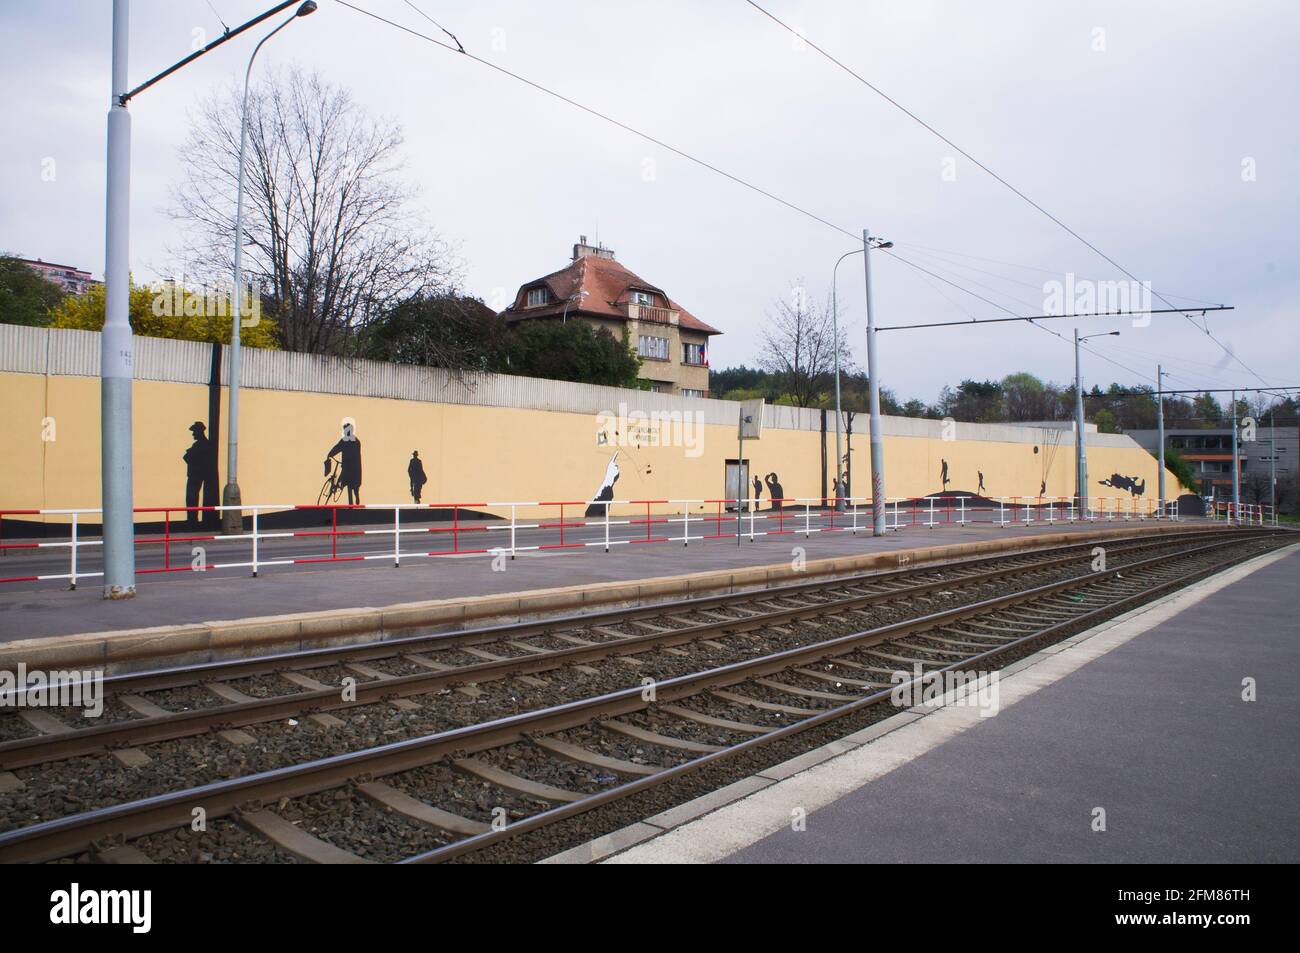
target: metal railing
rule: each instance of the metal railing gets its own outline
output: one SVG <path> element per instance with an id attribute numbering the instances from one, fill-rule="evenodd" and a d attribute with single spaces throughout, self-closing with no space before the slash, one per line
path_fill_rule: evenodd
<path id="1" fill-rule="evenodd" d="M 535 501 L 377 504 L 241 505 L 247 527 L 240 533 L 224 534 L 201 525 L 202 517 L 217 515 L 232 507 L 141 507 L 135 515 L 161 523 L 161 532 L 138 532 L 135 539 L 139 575 L 246 569 L 254 576 L 269 567 L 345 562 L 386 561 L 397 567 L 405 560 L 486 555 L 515 557 L 518 553 L 590 549 L 653 543 L 700 543 L 718 539 L 755 540 L 765 537 L 871 532 L 872 500 L 866 497 Z M 1071 497 L 930 497 L 885 500 L 886 532 L 979 524 L 1003 527 L 1078 522 L 1178 519 L 1176 502 L 1125 497 L 1090 498 L 1082 512 Z M 96 508 L 64 509 L 0 509 L 0 555 L 67 550 L 66 570 L 0 576 L 0 583 L 66 580 L 73 589 L 81 579 L 102 577 L 102 571 L 86 566 L 86 555 L 102 552 L 102 539 L 86 530 L 103 512 Z M 5 537 L 5 520 L 13 527 L 15 517 L 39 517 L 48 529 L 67 527 L 67 538 Z M 269 515 L 309 523 L 319 514 L 321 526 L 266 527 Z M 1264 525 L 1261 507 L 1243 507 L 1238 519 L 1251 525 Z M 213 546 L 232 550 L 224 561 L 208 558 Z M 319 551 L 288 552 L 292 540 L 309 548 L 319 542 Z M 1214 507 L 1211 518 L 1234 518 L 1230 510 Z M 389 518 L 365 522 L 387 512 Z M 424 513 L 425 525 L 412 518 Z"/>
<path id="2" fill-rule="evenodd" d="M 1229 500 L 1221 500 L 1215 499 L 1208 508 L 1208 515 L 1212 520 L 1228 522 L 1236 525 L 1257 526 L 1278 526 L 1278 515 L 1272 506 L 1265 504 L 1253 504 L 1245 503 L 1238 505 Z"/>

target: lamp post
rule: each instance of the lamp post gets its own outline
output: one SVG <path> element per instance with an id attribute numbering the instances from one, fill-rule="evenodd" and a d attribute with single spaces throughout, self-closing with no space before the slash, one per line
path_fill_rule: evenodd
<path id="1" fill-rule="evenodd" d="M 1076 493 L 1078 500 L 1080 520 L 1086 517 L 1087 497 L 1087 477 L 1086 448 L 1084 432 L 1084 409 L 1080 369 L 1080 344 L 1088 339 L 1104 336 L 1117 336 L 1121 333 L 1117 331 L 1098 333 L 1081 337 L 1075 327 L 1074 338 L 1076 408 Z"/>
<path id="2" fill-rule="evenodd" d="M 1158 365 L 1157 381 L 1158 413 L 1158 465 L 1159 469 L 1158 478 L 1158 496 L 1161 507 L 1165 505 L 1166 500 L 1165 495 L 1166 490 L 1165 483 L 1165 440 L 1163 402 L 1163 378 L 1168 375 L 1162 370 L 1162 366 Z"/>
<path id="3" fill-rule="evenodd" d="M 844 259 L 850 256 L 863 253 L 863 249 L 856 249 L 840 256 L 833 269 L 832 286 L 832 312 L 834 343 L 833 355 L 834 365 L 835 427 L 836 463 L 836 480 L 838 484 L 842 475 L 843 458 L 842 439 L 841 384 L 839 343 L 838 330 L 837 281 L 837 269 Z M 835 505 L 837 510 L 842 508 L 843 504 L 839 498 L 843 489 L 841 483 L 841 491 L 836 493 L 837 499 Z"/>
<path id="4" fill-rule="evenodd" d="M 111 599 L 128 599 L 136 594 L 135 578 L 132 461 L 133 444 L 132 425 L 133 340 L 129 320 L 129 215 L 131 119 L 127 108 L 131 99 L 200 57 L 291 5 L 295 0 L 286 0 L 222 35 L 134 88 L 127 89 L 129 34 L 129 0 L 114 0 L 112 19 L 111 105 L 107 123 L 105 291 L 106 305 L 105 323 L 101 338 L 101 494 L 103 518 L 104 574 L 103 595 Z"/>
<path id="5" fill-rule="evenodd" d="M 1233 512 L 1236 522 L 1240 525 L 1240 479 L 1237 410 L 1236 390 L 1231 392 L 1232 412 L 1232 468 Z"/>
<path id="6" fill-rule="evenodd" d="M 873 248 L 887 249 L 893 247 L 893 243 L 870 236 L 868 229 L 863 229 L 864 270 L 867 318 L 867 356 L 868 360 L 871 463 L 872 485 L 872 536 L 883 536 L 885 531 L 884 467 L 879 401 L 879 386 L 875 339 L 876 333 L 872 301 L 869 251 Z"/>
<path id="7" fill-rule="evenodd" d="M 129 14 L 129 0 L 114 0 L 112 28 L 112 68 L 111 101 L 107 130 L 105 305 L 105 322 L 101 336 L 101 495 L 104 554 L 104 598 L 127 599 L 135 595 L 132 441 L 133 338 L 129 320 L 129 210 L 131 119 L 126 105 Z"/>
<path id="8" fill-rule="evenodd" d="M 562 324 L 567 323 L 567 311 L 570 305 L 575 299 L 580 300 L 588 296 L 590 292 L 584 290 L 575 293 L 571 295 L 566 299 L 565 306 L 562 312 Z"/>
<path id="9" fill-rule="evenodd" d="M 247 109 L 251 71 L 255 59 L 262 46 L 273 36 L 296 19 L 307 16 L 316 11 L 318 5 L 312 0 L 306 0 L 295 12 L 262 38 L 253 50 L 247 65 L 241 112 L 241 126 L 236 209 L 232 299 L 232 328 L 229 369 L 229 392 L 227 481 L 222 497 L 223 508 L 222 513 L 223 532 L 238 533 L 242 531 L 242 513 L 238 508 L 242 502 L 237 476 L 238 424 L 241 346 L 240 335 L 243 313 L 242 267 L 243 225 L 243 196 L 247 131 Z"/>

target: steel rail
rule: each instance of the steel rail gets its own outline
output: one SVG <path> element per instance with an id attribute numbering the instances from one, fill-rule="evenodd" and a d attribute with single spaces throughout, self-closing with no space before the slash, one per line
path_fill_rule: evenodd
<path id="1" fill-rule="evenodd" d="M 536 620 L 503 623 L 447 632 L 414 635 L 378 641 L 274 653 L 247 658 L 209 662 L 124 673 L 103 678 L 105 694 L 137 693 L 192 686 L 203 681 L 221 681 L 275 673 L 290 665 L 296 671 L 345 662 L 381 660 L 415 652 L 551 634 L 559 629 L 615 624 L 673 614 L 725 607 L 730 604 L 766 600 L 849 586 L 882 583 L 928 574 L 1022 559 L 1089 550 L 1104 543 L 1129 547 L 1161 546 L 1184 541 L 1218 537 L 1236 528 L 1168 532 L 1156 536 L 1130 535 L 1053 547 L 1034 547 L 970 559 L 956 559 L 883 571 L 873 571 L 769 587 L 589 612 L 580 612 Z"/>
<path id="2" fill-rule="evenodd" d="M 358 776 L 378 777 L 426 765 L 442 758 L 490 749 L 538 734 L 546 734 L 684 698 L 707 689 L 723 687 L 1004 608 L 1114 579 L 1119 570 L 1110 568 L 972 604 L 657 682 L 655 702 L 646 701 L 640 685 L 577 701 L 357 751 L 66 816 L 0 834 L 0 862 L 51 860 L 84 850 L 96 842 L 115 837 L 132 838 L 188 824 L 194 808 L 201 807 L 209 818 L 224 816 L 247 805 L 310 794 L 336 787 Z M 1272 533 L 1252 533 L 1126 565 L 1123 571 L 1134 572 L 1276 536 Z M 1182 576 L 1048 628 L 1070 625 L 1181 582 Z M 577 803 L 595 807 L 602 795 L 594 795 Z M 510 826 L 517 833 L 526 829 L 527 819 Z M 1205 575 L 1222 567 L 1215 563 L 1200 572 Z M 1042 631 L 1023 638 L 1043 637 Z"/>
<path id="3" fill-rule="evenodd" d="M 673 630 L 483 662 L 356 683 L 354 696 L 346 699 L 340 687 L 313 689 L 153 716 L 124 719 L 51 735 L 39 735 L 0 742 L 0 769 L 9 770 L 100 752 L 106 749 L 152 743 L 195 735 L 215 728 L 241 727 L 312 713 L 345 709 L 467 684 L 538 673 L 558 668 L 795 622 L 911 599 L 937 590 L 962 588 L 1012 576 L 1051 570 L 1079 561 L 1080 556 L 1068 554 L 1028 563 L 1013 562 L 998 569 L 798 607 L 782 608 L 745 617 L 697 624 Z M 506 638 L 521 638 L 518 623 L 475 630 L 419 637 L 411 641 L 429 649 L 498 642 Z M 817 584 L 821 589 L 880 583 L 911 575 L 933 575 L 936 569 L 916 568 Z M 1125 538 L 1121 554 L 1224 536 L 1225 531 L 1154 540 Z M 391 641 L 374 646 L 359 646 L 360 652 L 339 656 L 340 661 L 358 661 L 396 656 L 420 650 Z M 728 603 L 766 601 L 808 591 L 808 583 L 775 589 L 756 590 L 740 596 L 730 593 Z M 116 693 L 156 691 L 180 685 L 153 682 L 151 672 L 139 680 L 130 675 L 118 677 Z M 715 604 L 721 596 L 675 603 L 671 611 L 647 607 L 631 610 L 639 618 L 699 610 L 702 603 Z M 265 658 L 226 663 L 243 677 L 287 671 L 284 664 L 266 666 Z M 589 627 L 602 617 L 633 621 L 616 612 L 564 618 L 567 627 Z M 1029 555 L 991 557 L 980 562 L 1006 562 Z M 550 626 L 544 634 L 556 631 L 556 621 L 524 624 Z M 297 653 L 279 658 L 301 659 Z M 1064 549 L 1091 548 L 1085 544 Z M 342 649 L 329 649 L 333 657 Z M 256 670 L 242 668 L 252 662 Z"/>
<path id="4" fill-rule="evenodd" d="M 401 864 L 441 863 L 486 848 L 509 838 L 522 835 L 664 784 L 683 776 L 789 737 L 849 716 L 891 698 L 895 685 L 859 699 L 818 713 L 793 724 L 781 727 L 650 775 L 516 821 L 505 828 L 470 836 L 433 850 L 401 860 Z M 1108 605 L 1062 621 L 945 666 L 928 670 L 923 677 L 928 678 L 973 667 L 977 664 L 1052 638 L 1063 631 L 1104 621 L 1128 609 L 1220 571 L 1239 560 L 1224 564 L 1213 564 L 1160 583 L 1154 587 L 1125 597 Z M 919 680 L 913 679 L 898 686 L 916 686 Z"/>

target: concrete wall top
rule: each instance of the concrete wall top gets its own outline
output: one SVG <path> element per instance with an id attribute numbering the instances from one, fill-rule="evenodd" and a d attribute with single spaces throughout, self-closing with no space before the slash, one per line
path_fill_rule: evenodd
<path id="1" fill-rule="evenodd" d="M 242 387 L 257 389 L 312 392 L 452 404 L 523 408 L 571 413 L 619 415 L 626 412 L 695 414 L 707 424 L 730 425 L 737 421 L 740 404 L 732 401 L 692 398 L 636 390 L 496 374 L 452 372 L 440 369 L 244 347 L 242 354 Z M 96 377 L 99 373 L 101 335 L 97 332 L 0 324 L 0 372 Z M 134 343 L 136 379 L 207 385 L 211 359 L 211 344 L 137 336 Z M 1037 444 L 1072 442 L 1072 427 L 1049 423 L 1032 425 L 957 423 L 957 436 L 963 440 Z M 820 431 L 822 418 L 820 410 L 768 404 L 764 412 L 764 429 Z M 882 416 L 884 436 L 942 439 L 944 423 L 938 420 Z M 1138 447 L 1128 435 L 1087 433 L 1089 446 L 1120 448 Z M 852 415 L 853 433 L 865 436 L 869 425 L 866 413 Z M 226 385 L 229 361 L 222 355 L 222 383 Z M 826 426 L 833 431 L 833 416 Z"/>

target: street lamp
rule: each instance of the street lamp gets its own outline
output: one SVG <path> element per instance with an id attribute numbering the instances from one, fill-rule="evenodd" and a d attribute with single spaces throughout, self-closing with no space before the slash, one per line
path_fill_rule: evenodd
<path id="1" fill-rule="evenodd" d="M 590 293 L 584 290 L 571 295 L 566 299 L 565 306 L 562 313 L 562 324 L 566 323 L 567 319 L 567 311 L 570 305 L 575 299 L 580 300 L 590 295 Z"/>
<path id="2" fill-rule="evenodd" d="M 879 386 L 876 359 L 875 326 L 872 302 L 869 253 L 872 248 L 888 249 L 893 247 L 893 243 L 869 236 L 868 229 L 863 229 L 864 262 L 867 320 L 867 348 L 869 387 L 870 432 L 872 489 L 872 516 L 873 536 L 883 536 L 885 532 L 884 468 L 879 402 Z"/>
<path id="3" fill-rule="evenodd" d="M 834 343 L 834 354 L 835 432 L 836 456 L 835 479 L 838 484 L 842 475 L 843 456 L 842 441 L 841 384 L 838 327 L 837 284 L 837 271 L 840 264 L 847 257 L 863 253 L 864 249 L 857 249 L 840 256 L 833 269 L 832 288 L 832 312 Z M 842 493 L 842 489 L 837 492 L 835 506 L 837 510 L 842 509 L 843 503 L 839 498 Z"/>
<path id="4" fill-rule="evenodd" d="M 262 38 L 253 50 L 247 65 L 241 113 L 241 139 L 239 152 L 232 297 L 232 329 L 229 372 L 229 390 L 227 483 L 223 491 L 222 525 L 225 533 L 238 533 L 242 531 L 241 495 L 237 478 L 237 451 L 241 345 L 240 334 L 243 310 L 242 267 L 243 221 L 243 195 L 247 130 L 247 108 L 251 70 L 255 59 L 262 46 L 273 36 L 296 19 L 307 16 L 316 11 L 318 5 L 312 0 L 305 0 L 294 13 Z"/>
<path id="5" fill-rule="evenodd" d="M 1076 431 L 1076 490 L 1079 503 L 1079 519 L 1086 519 L 1087 493 L 1087 474 L 1083 400 L 1080 369 L 1080 344 L 1088 339 L 1105 336 L 1118 336 L 1120 331 L 1103 332 L 1081 337 L 1075 327 L 1074 334 L 1075 365 L 1076 415 L 1075 427 Z"/>
<path id="6" fill-rule="evenodd" d="M 113 0 L 111 102 L 107 125 L 105 248 L 105 322 L 101 338 L 101 500 L 105 599 L 126 599 L 135 596 L 134 521 L 132 470 L 133 437 L 132 432 L 133 340 L 129 319 L 129 212 L 131 121 L 127 106 L 133 98 L 199 58 L 291 5 L 295 0 L 286 0 L 231 30 L 135 87 L 127 89 L 127 66 L 129 47 L 129 0 Z"/>
<path id="7" fill-rule="evenodd" d="M 1158 430 L 1158 447 L 1159 451 L 1158 462 L 1158 494 L 1160 506 L 1164 506 L 1166 501 L 1165 496 L 1166 489 L 1165 480 L 1165 440 L 1163 398 L 1163 378 L 1170 376 L 1168 372 L 1164 372 L 1160 364 L 1157 368 Z"/>

